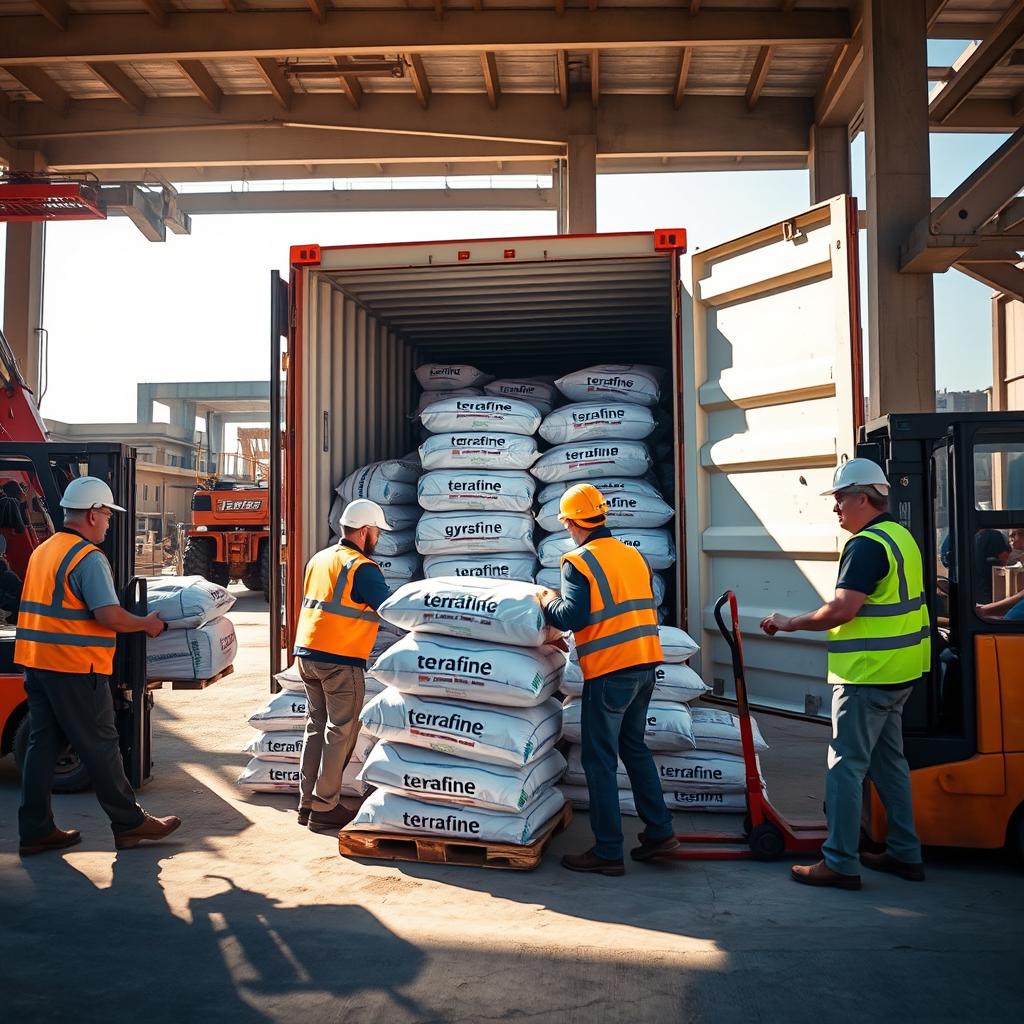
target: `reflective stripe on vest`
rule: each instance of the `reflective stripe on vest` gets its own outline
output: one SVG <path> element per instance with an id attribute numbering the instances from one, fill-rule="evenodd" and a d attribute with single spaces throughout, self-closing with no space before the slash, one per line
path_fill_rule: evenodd
<path id="1" fill-rule="evenodd" d="M 73 533 L 61 532 L 48 539 L 32 552 L 28 564 L 18 614 L 14 663 L 27 668 L 75 674 L 112 674 L 117 633 L 97 622 L 89 608 L 70 590 L 69 575 L 85 557 L 99 549 L 90 542 Z"/>
<path id="2" fill-rule="evenodd" d="M 923 567 L 920 551 L 911 534 L 897 522 L 884 522 L 860 531 L 856 536 L 868 538 L 882 546 L 887 556 L 888 572 L 865 602 L 857 616 L 850 622 L 831 630 L 828 651 L 829 682 L 833 684 L 895 685 L 916 680 L 929 670 L 931 662 L 931 631 L 927 606 L 924 599 Z"/>
<path id="3" fill-rule="evenodd" d="M 367 660 L 377 636 L 380 620 L 373 608 L 353 600 L 352 591 L 357 571 L 364 564 L 376 565 L 371 559 L 353 549 L 339 545 L 319 552 L 311 558 L 306 571 L 303 600 L 297 625 L 295 646 L 337 655 Z"/>
<path id="4" fill-rule="evenodd" d="M 599 538 L 564 556 L 588 581 L 590 590 L 590 613 L 587 627 L 575 632 L 576 651 L 585 681 L 634 666 L 661 662 L 662 655 L 649 567 L 641 554 L 631 547 L 611 538 Z"/>

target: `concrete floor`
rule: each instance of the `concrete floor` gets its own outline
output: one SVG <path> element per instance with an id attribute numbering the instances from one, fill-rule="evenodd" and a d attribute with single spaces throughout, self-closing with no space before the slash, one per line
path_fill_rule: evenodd
<path id="1" fill-rule="evenodd" d="M 297 828 L 290 798 L 241 795 L 232 783 L 246 758 L 238 752 L 249 731 L 244 718 L 267 692 L 265 604 L 246 594 L 232 612 L 242 640 L 236 675 L 204 692 L 158 692 L 155 779 L 142 795 L 149 811 L 182 815 L 183 829 L 163 845 L 115 854 L 105 818 L 90 793 L 56 798 L 58 823 L 83 829 L 84 843 L 70 852 L 20 860 L 16 852 L 17 775 L 10 758 L 0 763 L 0 1013 L 5 1022 L 141 1020 L 148 1022 L 468 1022 L 688 1022 L 1001 1021 L 1019 1019 L 1024 996 L 1021 950 L 1024 933 L 1024 876 L 997 856 L 949 855 L 929 859 L 926 885 L 870 874 L 861 893 L 808 890 L 789 881 L 787 864 L 702 862 L 630 866 L 624 879 L 579 876 L 559 868 L 558 855 L 588 845 L 587 815 L 580 813 L 534 874 L 339 859 L 334 839 Z M 773 749 L 762 759 L 774 799 L 790 814 L 812 816 L 820 807 L 824 730 L 762 716 L 761 725 Z M 687 815 L 679 826 L 707 825 L 709 816 Z M 639 827 L 627 818 L 628 838 Z"/>

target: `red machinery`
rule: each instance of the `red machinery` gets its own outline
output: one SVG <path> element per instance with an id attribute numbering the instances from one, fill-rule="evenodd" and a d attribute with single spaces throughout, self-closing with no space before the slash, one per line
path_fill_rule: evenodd
<path id="1" fill-rule="evenodd" d="M 747 814 L 744 833 L 705 833 L 676 835 L 683 847 L 665 856 L 672 859 L 729 860 L 752 859 L 770 861 L 785 855 L 817 855 L 827 836 L 827 827 L 823 821 L 798 822 L 787 820 L 770 802 L 760 773 L 754 748 L 752 727 L 746 689 L 744 664 L 736 595 L 727 590 L 717 601 L 714 611 L 716 622 L 731 652 L 747 792 Z M 721 614 L 726 602 L 730 606 L 731 626 L 727 626 Z"/>

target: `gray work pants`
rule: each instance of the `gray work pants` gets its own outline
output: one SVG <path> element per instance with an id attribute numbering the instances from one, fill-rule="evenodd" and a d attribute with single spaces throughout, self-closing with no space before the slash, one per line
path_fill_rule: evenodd
<path id="1" fill-rule="evenodd" d="M 19 811 L 19 831 L 22 844 L 30 844 L 49 835 L 55 826 L 51 805 L 51 795 L 57 757 L 69 742 L 87 769 L 97 799 L 109 818 L 114 834 L 136 828 L 145 818 L 125 774 L 116 729 L 108 676 L 96 674 L 76 674 L 27 669 L 25 687 L 28 698 L 30 736 L 22 777 L 22 801 Z"/>
<path id="2" fill-rule="evenodd" d="M 835 685 L 833 689 L 832 717 L 833 737 L 828 753 L 828 770 L 826 782 L 826 804 L 829 834 L 822 850 L 826 864 L 835 871 L 852 875 L 860 873 L 858 848 L 861 827 L 864 779 L 868 776 L 875 785 L 887 813 L 887 852 L 902 862 L 921 863 L 921 847 L 914 828 L 909 768 L 903 753 L 902 732 L 902 710 L 912 691 L 910 687 L 895 689 L 861 685 Z"/>
<path id="3" fill-rule="evenodd" d="M 359 714 L 364 700 L 364 669 L 355 666 L 333 664 L 300 657 L 296 659 L 307 697 L 307 712 L 300 770 L 300 807 L 308 807 L 321 812 L 333 810 L 339 802 L 343 773 L 351 757 L 360 728 Z"/>

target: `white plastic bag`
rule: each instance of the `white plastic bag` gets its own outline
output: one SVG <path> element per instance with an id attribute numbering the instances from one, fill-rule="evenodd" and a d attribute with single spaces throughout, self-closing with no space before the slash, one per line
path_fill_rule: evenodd
<path id="1" fill-rule="evenodd" d="M 656 570 L 666 569 L 674 565 L 676 552 L 670 532 L 664 528 L 645 530 L 631 530 L 611 529 L 612 535 L 624 543 L 637 549 L 644 557 L 651 569 Z M 574 550 L 576 546 L 568 533 L 546 535 L 538 547 L 538 554 L 543 567 L 555 567 L 560 566 L 562 556 Z"/>
<path id="2" fill-rule="evenodd" d="M 660 397 L 660 382 L 665 372 L 660 368 L 646 365 L 600 364 L 569 373 L 555 381 L 556 385 L 565 397 L 573 402 L 599 401 L 608 396 L 652 407 L 658 404 Z"/>
<path id="3" fill-rule="evenodd" d="M 481 397 L 456 397 L 433 403 L 424 410 L 420 418 L 424 427 L 432 433 L 471 431 L 500 432 L 527 435 L 533 435 L 541 424 L 541 415 L 532 404 L 515 399 L 486 395 Z"/>
<path id="4" fill-rule="evenodd" d="M 417 552 L 408 552 L 398 555 L 380 555 L 376 549 L 371 557 L 379 567 L 386 580 L 399 579 L 408 580 L 421 570 L 421 559 Z M 382 530 L 380 536 L 385 535 Z"/>
<path id="5" fill-rule="evenodd" d="M 243 752 L 256 756 L 265 761 L 298 762 L 301 757 L 304 733 L 300 731 L 263 731 L 256 733 L 243 748 Z"/>
<path id="6" fill-rule="evenodd" d="M 664 795 L 667 807 L 672 811 L 680 811 L 743 814 L 747 811 L 746 793 L 715 792 L 664 791 Z"/>
<path id="7" fill-rule="evenodd" d="M 415 551 L 415 528 L 410 528 L 379 532 L 377 544 L 373 556 L 375 560 L 379 557 L 393 557 Z"/>
<path id="8" fill-rule="evenodd" d="M 200 576 L 190 576 L 174 577 L 160 576 L 147 578 L 148 611 L 157 613 L 170 629 L 196 628 L 226 614 L 235 603 L 236 598 L 224 588 L 208 581 Z"/>
<path id="9" fill-rule="evenodd" d="M 243 770 L 237 781 L 240 786 L 251 792 L 279 792 L 295 794 L 300 790 L 300 767 L 298 763 L 288 763 L 276 761 L 269 761 L 260 757 L 253 757 Z M 363 797 L 369 788 L 357 778 L 361 765 L 351 761 L 346 767 L 343 774 L 341 792 L 344 795 Z"/>
<path id="10" fill-rule="evenodd" d="M 402 629 L 482 640 L 494 643 L 536 647 L 546 643 L 551 632 L 546 625 L 539 598 L 543 589 L 531 583 L 455 577 L 439 577 L 406 584 L 384 602 L 377 611 L 381 618 Z"/>
<path id="11" fill-rule="evenodd" d="M 449 576 L 503 580 L 517 580 L 532 582 L 536 573 L 537 561 L 533 552 L 518 553 L 513 552 L 498 554 L 472 554 L 428 555 L 423 559 L 423 571 L 426 578 Z"/>
<path id="12" fill-rule="evenodd" d="M 426 633 L 411 633 L 380 655 L 373 665 L 373 675 L 400 691 L 426 697 L 453 698 L 506 707 L 532 707 L 542 703 L 554 694 L 560 683 L 565 656 L 555 647 L 519 647 Z"/>
<path id="13" fill-rule="evenodd" d="M 418 520 L 422 514 L 422 510 L 418 504 L 407 504 L 403 505 L 381 505 L 386 521 L 393 531 L 399 531 L 412 528 Z M 329 516 L 329 524 L 335 536 L 341 536 L 342 530 L 340 520 L 345 508 L 349 502 L 338 494 L 332 504 Z M 380 531 L 381 540 L 388 535 L 388 531 Z M 415 502 L 415 488 L 412 487 L 412 501 Z M 402 485 L 408 487 L 412 485 Z"/>
<path id="14" fill-rule="evenodd" d="M 520 470 L 529 469 L 539 457 L 534 437 L 514 433 L 466 431 L 462 432 L 449 432 L 431 435 L 419 447 L 423 470 L 467 468 L 471 469 Z"/>
<path id="15" fill-rule="evenodd" d="M 297 661 L 293 661 L 289 667 L 274 676 L 275 680 L 281 685 L 282 689 L 286 691 L 304 693 L 304 684 L 299 671 Z"/>
<path id="16" fill-rule="evenodd" d="M 532 512 L 536 481 L 527 471 L 431 470 L 423 475 L 418 482 L 418 502 L 425 510 L 442 512 L 483 510 L 490 511 Z"/>
<path id="17" fill-rule="evenodd" d="M 632 493 L 654 497 L 661 497 L 661 493 L 656 484 L 651 478 L 644 476 L 635 477 L 598 477 L 588 480 L 560 480 L 543 485 L 535 497 L 540 505 L 560 498 L 568 489 L 585 481 L 595 487 L 607 498 L 616 493 Z"/>
<path id="18" fill-rule="evenodd" d="M 516 399 L 532 404 L 542 415 L 547 415 L 552 409 L 558 395 L 553 385 L 541 379 L 527 378 L 506 378 L 493 381 L 487 384 L 484 389 L 487 394 Z"/>
<path id="19" fill-rule="evenodd" d="M 361 780 L 377 788 L 413 799 L 442 804 L 467 806 L 505 813 L 520 813 L 559 779 L 566 766 L 565 758 L 555 749 L 524 767 L 486 765 L 448 754 L 406 744 L 383 741 L 378 743 L 364 764 L 359 776 Z"/>
<path id="20" fill-rule="evenodd" d="M 737 716 L 722 709 L 706 707 L 693 708 L 693 729 L 696 746 L 702 750 L 712 750 L 738 754 L 742 754 L 739 720 Z M 760 752 L 768 749 L 755 719 L 751 718 L 751 722 L 754 750 Z"/>
<path id="21" fill-rule="evenodd" d="M 307 712 L 307 699 L 304 687 L 302 691 L 283 690 L 271 696 L 264 705 L 249 716 L 248 723 L 256 729 L 265 732 L 295 732 L 303 729 Z"/>
<path id="22" fill-rule="evenodd" d="M 683 630 L 677 627 L 662 625 L 659 629 L 659 638 L 662 648 L 664 662 L 672 664 L 678 664 L 685 663 L 699 648 L 698 644 Z"/>
<path id="23" fill-rule="evenodd" d="M 561 733 L 562 706 L 553 697 L 534 707 L 501 707 L 452 699 L 425 698 L 403 693 L 389 686 L 363 709 L 361 720 L 365 729 L 379 738 L 428 748 L 487 763 L 508 764 L 520 767 L 542 756 L 555 745 Z"/>
<path id="24" fill-rule="evenodd" d="M 641 529 L 656 528 L 668 523 L 675 513 L 673 508 L 660 497 L 655 497 L 629 493 L 616 493 L 604 496 L 608 505 L 606 517 L 608 527 L 612 529 Z M 564 529 L 564 525 L 558 520 L 560 499 L 556 498 L 544 504 L 537 513 L 537 523 L 544 530 L 555 533 Z"/>
<path id="25" fill-rule="evenodd" d="M 516 814 L 489 811 L 468 807 L 449 806 L 410 799 L 384 790 L 377 790 L 363 803 L 352 822 L 344 827 L 344 831 L 372 831 L 397 832 L 522 845 L 528 845 L 534 837 L 561 809 L 565 801 L 557 787 L 550 787 L 542 792 L 524 812 Z"/>
<path id="26" fill-rule="evenodd" d="M 695 745 L 690 711 L 687 705 L 673 702 L 652 700 L 649 705 L 645 733 L 645 744 L 653 751 L 679 751 L 693 749 Z M 563 708 L 563 737 L 574 743 L 581 743 L 581 718 L 582 698 L 567 698 Z"/>
<path id="27" fill-rule="evenodd" d="M 565 798 L 575 810 L 590 810 L 589 792 L 584 779 L 582 783 L 573 784 L 566 781 L 558 786 Z M 634 796 L 627 784 L 627 788 L 619 788 L 617 793 L 621 815 L 637 817 L 638 813 L 636 809 Z"/>
<path id="28" fill-rule="evenodd" d="M 471 387 L 481 387 L 494 378 L 471 365 L 447 363 L 427 363 L 416 368 L 415 375 L 421 387 L 426 391 L 447 391 Z"/>
<path id="29" fill-rule="evenodd" d="M 234 627 L 230 619 L 221 616 L 194 629 L 169 629 L 158 637 L 146 639 L 146 662 L 147 678 L 151 680 L 178 680 L 207 679 L 221 672 L 232 664 L 237 652 L 237 640 Z"/>
<path id="30" fill-rule="evenodd" d="M 419 522 L 416 531 L 416 548 L 422 555 L 521 552 L 534 552 L 533 540 L 534 518 L 526 513 L 468 511 L 445 513 L 425 512 Z"/>
<path id="31" fill-rule="evenodd" d="M 655 686 L 652 696 L 652 700 L 689 703 L 703 696 L 709 689 L 692 669 L 684 665 L 663 663 L 655 666 Z M 561 684 L 561 691 L 570 696 L 581 696 L 584 688 L 584 680 L 579 662 L 571 658 L 567 661 Z"/>
<path id="32" fill-rule="evenodd" d="M 571 480 L 578 482 L 613 476 L 641 477 L 650 470 L 651 460 L 646 444 L 642 441 L 628 440 L 597 440 L 565 444 L 551 448 L 532 464 L 531 472 L 545 484 Z"/>
<path id="33" fill-rule="evenodd" d="M 367 499 L 380 504 L 415 504 L 415 483 L 420 471 L 419 465 L 414 462 L 402 460 L 389 460 L 372 463 L 357 470 L 345 478 L 336 489 L 337 494 L 347 503 L 357 499 Z"/>
<path id="34" fill-rule="evenodd" d="M 540 436 L 553 445 L 582 442 L 594 439 L 626 439 L 641 440 L 649 436 L 655 429 L 655 421 L 651 409 L 628 401 L 572 403 L 550 413 L 539 427 Z"/>
<path id="35" fill-rule="evenodd" d="M 746 792 L 745 768 L 742 756 L 719 751 L 697 750 L 678 753 L 662 753 L 654 756 L 663 790 L 697 792 Z"/>
<path id="36" fill-rule="evenodd" d="M 421 394 L 410 418 L 418 420 L 424 410 L 433 404 L 450 398 L 480 396 L 484 393 L 482 388 L 475 387 L 473 388 L 459 388 L 447 391 L 425 391 Z"/>

